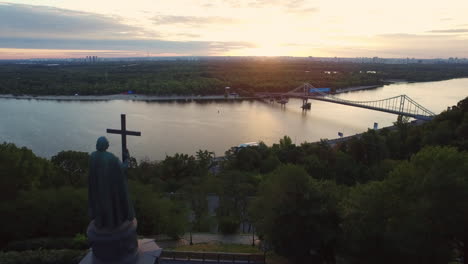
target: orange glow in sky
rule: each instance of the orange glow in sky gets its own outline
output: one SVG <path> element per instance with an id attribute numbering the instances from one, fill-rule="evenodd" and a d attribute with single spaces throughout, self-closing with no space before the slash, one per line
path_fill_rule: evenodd
<path id="1" fill-rule="evenodd" d="M 433 0 L 401 0 L 385 1 L 365 0 L 343 1 L 315 0 L 231 0 L 227 1 L 197 0 L 178 0 L 164 1 L 142 0 L 127 1 L 121 0 L 59 0 L 18 0 L 0 2 L 0 59 L 56 57 L 77 57 L 91 55 L 110 57 L 128 56 L 193 55 L 285 56 L 402 57 L 434 58 L 439 57 L 464 57 L 468 52 L 468 0 L 437 1 Z"/>

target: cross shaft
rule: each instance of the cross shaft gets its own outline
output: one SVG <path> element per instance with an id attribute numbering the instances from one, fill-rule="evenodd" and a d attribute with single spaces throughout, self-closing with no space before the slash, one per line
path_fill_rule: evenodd
<path id="1" fill-rule="evenodd" d="M 121 130 L 113 129 L 107 129 L 107 133 L 114 134 L 119 134 L 121 135 L 122 147 L 122 162 L 125 162 L 125 155 L 127 148 L 127 142 L 126 137 L 127 135 L 132 136 L 141 136 L 141 132 L 134 131 L 130 131 L 126 130 L 126 116 L 125 114 L 121 114 Z"/>

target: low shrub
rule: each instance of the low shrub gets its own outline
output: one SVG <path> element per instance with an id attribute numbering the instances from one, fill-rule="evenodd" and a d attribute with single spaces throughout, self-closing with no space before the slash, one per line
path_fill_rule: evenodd
<path id="1" fill-rule="evenodd" d="M 87 202 L 87 190 L 83 188 L 79 189 L 68 187 L 63 187 L 58 189 L 53 188 L 47 189 L 41 189 L 23 192 L 12 202 L 0 200 L 0 211 L 2 216 L 0 220 L 0 245 L 3 246 L 9 242 L 43 237 L 72 237 L 77 233 L 84 232 L 89 222 Z"/>
<path id="2" fill-rule="evenodd" d="M 26 240 L 17 241 L 13 241 L 7 244 L 3 249 L 5 251 L 25 251 L 29 250 L 50 249 L 76 249 L 83 250 L 89 248 L 88 242 L 86 237 L 82 234 L 78 234 L 73 238 L 69 238 L 65 237 L 59 238 L 38 238 Z"/>
<path id="3" fill-rule="evenodd" d="M 219 220 L 219 231 L 223 234 L 233 234 L 237 232 L 239 228 L 240 223 L 237 218 L 231 217 L 221 217 Z"/>
<path id="4" fill-rule="evenodd" d="M 26 251 L 21 252 L 15 251 L 0 252 L 0 263 L 5 264 L 75 264 L 79 263 L 86 253 L 88 251 L 78 250 L 37 250 L 33 251 L 30 250 Z"/>

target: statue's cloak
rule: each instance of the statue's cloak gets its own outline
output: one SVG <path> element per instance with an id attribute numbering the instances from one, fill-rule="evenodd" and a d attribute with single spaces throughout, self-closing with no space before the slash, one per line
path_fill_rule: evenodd
<path id="1" fill-rule="evenodd" d="M 134 217 L 134 212 L 132 204 L 129 198 L 127 183 L 127 179 L 125 174 L 124 165 L 120 162 L 118 158 L 111 153 L 98 149 L 98 151 L 93 152 L 90 157 L 89 164 L 88 195 L 90 216 L 97 228 L 112 229 L 117 227 L 127 220 L 131 221 Z"/>

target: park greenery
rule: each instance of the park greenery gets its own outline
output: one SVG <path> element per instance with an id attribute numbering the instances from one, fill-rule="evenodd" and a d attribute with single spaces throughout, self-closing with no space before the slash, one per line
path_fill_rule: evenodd
<path id="1" fill-rule="evenodd" d="M 379 85 L 390 79 L 403 79 L 409 81 L 433 81 L 453 78 L 468 77 L 468 64 L 382 64 L 376 63 L 370 64 L 343 62 L 321 62 L 306 58 L 276 58 L 251 58 L 201 59 L 193 61 L 145 61 L 123 62 L 41 64 L 22 64 L 0 63 L 0 94 L 27 95 L 101 95 L 122 93 L 130 91 L 140 94 L 163 95 L 200 95 L 225 94 L 225 87 L 231 87 L 232 91 L 247 96 L 253 92 L 285 92 L 293 89 L 307 81 L 316 87 L 327 87 L 333 89 L 354 86 Z"/>
<path id="2" fill-rule="evenodd" d="M 215 225 L 219 233 L 252 232 L 252 227 L 262 240 L 263 249 L 273 251 L 295 263 L 404 263 L 413 264 L 448 263 L 462 259 L 468 264 L 468 97 L 421 126 L 415 125 L 400 116 L 392 129 L 369 130 L 361 135 L 332 146 L 325 140 L 313 143 L 293 144 L 291 138 L 285 136 L 276 144 L 232 149 L 227 151 L 223 159 L 216 158 L 208 151 L 198 151 L 195 155 L 179 154 L 168 156 L 163 161 L 133 160 L 128 171 L 129 187 L 138 220 L 138 234 L 144 236 L 163 234 L 176 238 L 189 231 L 207 232 Z M 0 145 L 0 234 L 1 259 L 19 258 L 20 251 L 41 263 L 41 256 L 52 256 L 57 259 L 78 257 L 83 247 L 84 235 L 88 221 L 87 196 L 88 152 L 62 151 L 49 160 L 37 156 L 27 148 L 19 148 L 9 142 Z M 208 211 L 207 195 L 219 196 L 219 207 L 214 215 Z M 63 251 L 65 255 L 60 257 L 54 255 Z"/>
<path id="3" fill-rule="evenodd" d="M 215 252 L 236 253 L 246 253 L 259 254 L 264 253 L 259 249 L 250 245 L 236 244 L 210 243 L 198 243 L 200 244 L 188 245 L 181 245 L 174 248 L 169 248 L 169 250 L 181 251 L 192 252 Z"/>

